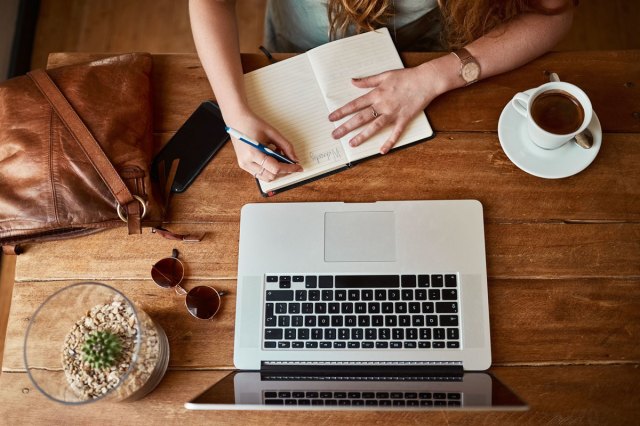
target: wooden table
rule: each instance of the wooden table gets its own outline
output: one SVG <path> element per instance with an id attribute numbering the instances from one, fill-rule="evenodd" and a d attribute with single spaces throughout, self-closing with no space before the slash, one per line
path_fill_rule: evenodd
<path id="1" fill-rule="evenodd" d="M 431 141 L 359 165 L 354 168 L 268 199 L 261 198 L 251 177 L 237 167 L 232 148 L 226 145 L 187 193 L 173 197 L 168 226 L 175 230 L 206 231 L 208 236 L 199 244 L 174 243 L 146 232 L 139 236 L 126 236 L 124 228 L 78 239 L 30 246 L 17 259 L 14 288 L 0 383 L 0 418 L 2 423 L 200 423 L 204 422 L 267 423 L 400 423 L 511 424 L 515 423 L 630 424 L 640 413 L 640 126 L 640 51 L 553 53 L 515 71 L 442 96 L 429 106 L 428 115 L 438 135 Z M 493 363 L 492 372 L 531 404 L 529 412 L 440 412 L 408 413 L 356 412 L 274 413 L 250 412 L 188 412 L 182 404 L 233 369 L 234 299 L 240 208 L 248 202 L 335 201 L 372 202 L 378 200 L 477 198 L 484 205 Z M 31 314 L 48 295 L 72 282 L 94 279 L 118 288 L 140 303 L 165 330 L 171 345 L 170 371 L 155 392 L 138 402 L 65 408 L 44 398 L 29 381 L 22 360 L 23 337 Z M 603 147 L 590 168 L 567 179 L 547 180 L 528 175 L 512 164 L 501 150 L 496 131 L 500 111 L 516 92 L 545 83 L 551 70 L 586 90 L 604 127 Z M 165 142 L 202 100 L 213 96 L 199 62 L 195 55 L 154 55 L 155 127 L 157 142 Z M 231 293 L 214 322 L 200 322 L 187 315 L 181 298 L 156 287 L 149 277 L 150 264 L 170 253 L 177 246 L 188 266 L 186 287 L 207 282 Z M 92 59 L 96 54 L 57 54 L 50 56 L 49 67 Z M 243 59 L 246 71 L 267 64 L 264 58 L 248 54 Z M 437 56 L 433 54 L 405 54 L 405 63 L 411 66 Z"/>

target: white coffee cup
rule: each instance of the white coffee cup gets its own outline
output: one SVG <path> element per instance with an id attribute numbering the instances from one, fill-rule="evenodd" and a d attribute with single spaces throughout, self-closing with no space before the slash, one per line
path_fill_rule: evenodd
<path id="1" fill-rule="evenodd" d="M 593 113 L 592 105 L 587 95 L 579 88 L 572 84 L 564 82 L 550 82 L 533 89 L 532 94 L 521 92 L 516 94 L 510 102 L 516 111 L 526 118 L 527 122 L 528 133 L 533 143 L 544 149 L 550 150 L 559 148 L 574 138 L 576 135 L 585 130 L 591 121 Z M 583 113 L 582 122 L 571 123 L 573 129 L 569 131 L 564 130 L 559 133 L 550 130 L 548 125 L 546 130 L 536 121 L 532 115 L 532 107 L 537 99 L 542 95 L 548 95 L 553 93 L 560 95 L 577 104 L 582 108 Z M 576 104 L 576 111 L 579 115 L 579 109 Z M 545 111 L 551 115 L 553 111 Z M 541 109 L 539 105 L 536 109 Z"/>

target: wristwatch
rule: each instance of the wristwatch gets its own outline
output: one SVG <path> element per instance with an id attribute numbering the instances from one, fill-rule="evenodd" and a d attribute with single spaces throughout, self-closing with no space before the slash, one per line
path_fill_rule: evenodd
<path id="1" fill-rule="evenodd" d="M 480 74 L 480 67 L 476 59 L 464 48 L 462 48 L 451 53 L 461 61 L 461 66 L 459 74 L 468 85 L 478 81 Z"/>

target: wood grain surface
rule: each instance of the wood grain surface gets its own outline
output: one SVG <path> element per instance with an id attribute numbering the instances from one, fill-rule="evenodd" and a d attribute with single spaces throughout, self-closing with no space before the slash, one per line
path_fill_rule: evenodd
<path id="1" fill-rule="evenodd" d="M 253 178 L 238 168 L 232 148 L 226 145 L 187 192 L 173 196 L 166 226 L 176 231 L 206 232 L 205 240 L 196 244 L 168 241 L 148 232 L 128 237 L 121 228 L 77 239 L 29 245 L 18 259 L 0 385 L 0 415 L 12 422 L 44 423 L 52 420 L 85 423 L 207 422 L 242 423 L 352 423 L 549 424 L 633 424 L 640 411 L 640 309 L 640 51 L 552 53 L 512 72 L 448 94 L 435 101 L 426 112 L 438 133 L 433 140 L 359 164 L 349 170 L 267 199 L 260 197 Z M 380 199 L 479 199 L 484 207 L 493 365 L 493 371 L 530 404 L 530 411 L 521 413 L 335 413 L 197 413 L 185 411 L 181 404 L 222 377 L 232 364 L 240 207 L 247 203 L 322 201 L 374 202 Z M 32 314 L 49 294 L 76 281 L 98 280 L 126 292 L 166 330 L 171 346 L 170 371 L 158 389 L 141 402 L 61 410 L 38 393 L 27 379 L 22 359 L 23 337 Z M 580 85 L 589 94 L 605 131 L 601 150 L 593 163 L 584 171 L 567 179 L 547 180 L 528 175 L 511 163 L 502 150 L 495 130 L 502 108 L 516 92 L 542 84 L 551 70 L 563 79 Z M 154 55 L 155 135 L 158 147 L 165 143 L 203 99 L 214 97 L 196 55 Z M 211 322 L 196 321 L 187 314 L 182 298 L 157 287 L 150 279 L 150 266 L 176 247 L 187 267 L 185 287 L 207 284 L 229 292 L 217 317 Z M 105 56 L 93 54 L 55 54 L 50 57 L 49 66 L 60 66 Z M 246 71 L 268 64 L 258 55 L 243 55 Z M 406 65 L 417 65 L 437 54 L 404 54 Z"/>

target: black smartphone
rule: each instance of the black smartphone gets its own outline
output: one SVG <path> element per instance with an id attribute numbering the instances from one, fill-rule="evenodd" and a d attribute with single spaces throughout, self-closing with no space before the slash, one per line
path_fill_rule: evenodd
<path id="1" fill-rule="evenodd" d="M 186 190 L 219 150 L 230 138 L 226 131 L 221 112 L 217 104 L 212 101 L 205 101 L 200 105 L 154 158 L 152 163 L 151 172 L 153 180 L 159 180 L 161 166 L 168 173 L 172 163 L 177 158 L 179 162 L 173 183 L 171 187 L 171 192 L 180 193 Z"/>

